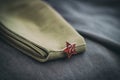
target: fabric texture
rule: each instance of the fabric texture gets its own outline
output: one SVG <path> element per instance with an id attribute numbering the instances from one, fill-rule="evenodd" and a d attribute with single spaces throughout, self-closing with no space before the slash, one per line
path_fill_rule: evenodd
<path id="1" fill-rule="evenodd" d="M 4 41 L 0 39 L 0 79 L 3 80 L 120 80 L 120 34 L 120 1 L 118 0 L 44 0 L 49 4 L 61 14 L 73 27 L 85 37 L 85 42 L 86 40 L 87 46 L 86 50 L 83 54 L 79 54 L 75 56 L 74 56 L 70 59 L 65 58 L 52 61 L 49 61 L 45 63 L 41 63 L 23 54 L 19 51 L 5 43 Z"/>
<path id="2" fill-rule="evenodd" d="M 1 38 L 3 38 L 6 42 L 10 44 L 14 47 L 18 49 L 22 52 L 28 55 L 41 62 L 44 62 L 50 60 L 61 58 L 66 56 L 64 50 L 64 49 L 66 46 L 66 42 L 73 43 L 71 44 L 75 43 L 75 47 L 76 53 L 79 53 L 84 51 L 85 49 L 85 42 L 82 36 L 79 35 L 75 29 L 73 29 L 71 25 L 66 22 L 58 13 L 47 4 L 45 2 L 37 0 L 31 1 L 33 0 L 12 0 L 15 2 L 10 2 L 8 6 L 7 4 L 1 5 L 0 20 L 1 23 L 0 28 Z M 32 8 L 32 12 L 31 10 Z"/>

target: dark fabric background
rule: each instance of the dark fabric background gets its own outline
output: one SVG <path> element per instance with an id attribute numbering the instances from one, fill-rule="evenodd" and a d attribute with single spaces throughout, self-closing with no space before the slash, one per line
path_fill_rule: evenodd
<path id="1" fill-rule="evenodd" d="M 84 36 L 87 44 L 87 48 L 85 52 L 81 54 L 74 56 L 70 59 L 65 58 L 47 62 L 45 63 L 41 63 L 23 54 L 19 51 L 10 46 L 0 39 L 0 80 L 120 80 L 120 1 L 118 0 L 46 0 L 46 2 L 52 6 L 54 8 L 72 25 L 80 34 Z"/>

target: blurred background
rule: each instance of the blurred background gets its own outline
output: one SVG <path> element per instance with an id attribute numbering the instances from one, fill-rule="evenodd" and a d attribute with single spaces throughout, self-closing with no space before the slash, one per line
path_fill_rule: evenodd
<path id="1" fill-rule="evenodd" d="M 23 54 L 19 51 L 10 46 L 0 39 L 0 80 L 120 80 L 120 1 L 118 0 L 42 0 L 44 1 L 50 5 L 68 21 L 85 39 L 87 44 L 87 48 L 85 52 L 82 54 L 73 56 L 71 59 L 62 59 L 46 62 L 48 63 L 40 63 Z"/>

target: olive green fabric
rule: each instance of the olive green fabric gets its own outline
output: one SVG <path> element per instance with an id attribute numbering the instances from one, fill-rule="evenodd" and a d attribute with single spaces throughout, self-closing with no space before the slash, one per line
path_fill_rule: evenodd
<path id="1" fill-rule="evenodd" d="M 5 5 L 1 5 L 0 8 L 1 9 L 0 14 L 0 34 L 2 34 L 2 36 L 1 36 L 5 41 L 21 51 L 26 54 L 41 62 L 43 62 L 54 59 L 61 58 L 66 56 L 64 52 L 63 51 L 66 46 L 66 41 L 70 43 L 75 43 L 76 45 L 76 49 L 77 53 L 79 53 L 85 50 L 85 42 L 82 36 L 77 33 L 71 26 L 71 25 L 66 22 L 56 11 L 47 4 L 45 2 L 38 0 L 13 0 L 13 3 L 12 1 L 9 3 Z"/>

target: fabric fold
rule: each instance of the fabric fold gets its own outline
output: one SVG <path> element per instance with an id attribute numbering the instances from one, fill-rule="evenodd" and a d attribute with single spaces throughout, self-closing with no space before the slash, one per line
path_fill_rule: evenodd
<path id="1" fill-rule="evenodd" d="M 0 34 L 3 36 L 0 36 L 3 39 L 9 44 L 16 48 L 22 52 L 28 55 L 41 62 L 44 62 L 50 60 L 61 58 L 65 57 L 66 55 L 63 50 L 66 46 L 66 41 L 71 43 L 75 43 L 76 44 L 76 48 L 75 48 L 77 53 L 83 52 L 85 49 L 86 44 L 83 37 L 79 34 L 77 32 L 72 26 L 63 19 L 61 15 L 60 15 L 52 8 L 49 5 L 42 1 L 37 0 L 31 1 L 33 0 L 24 0 L 18 1 L 20 0 L 14 0 L 14 2 L 5 5 L 1 5 L 0 10 L 1 8 L 0 15 Z"/>

